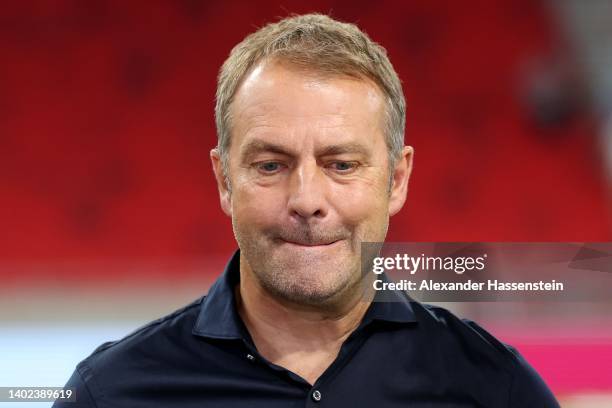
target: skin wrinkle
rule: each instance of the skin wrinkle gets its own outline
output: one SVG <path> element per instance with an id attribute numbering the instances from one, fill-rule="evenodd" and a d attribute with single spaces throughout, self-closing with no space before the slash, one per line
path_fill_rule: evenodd
<path id="1" fill-rule="evenodd" d="M 290 147 L 286 147 L 259 139 L 253 139 L 245 144 L 240 155 L 241 156 L 240 165 L 243 169 L 248 169 L 252 167 L 251 162 L 256 161 L 259 163 L 271 160 L 287 166 L 288 170 L 305 165 L 303 159 L 299 159 L 299 152 L 292 152 Z M 325 167 L 329 163 L 334 163 L 338 159 L 349 158 L 349 162 L 362 168 L 371 167 L 370 161 L 371 159 L 366 147 L 359 143 L 345 143 L 340 145 L 333 145 L 327 146 L 315 152 L 317 165 Z M 348 183 L 360 174 L 346 174 L 341 178 L 336 179 L 338 183 Z M 254 176 L 251 180 L 257 183 L 257 170 L 253 169 Z M 330 172 L 333 177 L 333 170 Z"/>
<path id="2" fill-rule="evenodd" d="M 239 112 L 242 119 L 249 118 L 249 122 L 256 122 L 244 130 L 236 126 L 235 133 L 244 132 L 246 140 L 255 134 L 270 135 L 269 138 L 274 138 L 275 133 L 274 130 L 278 129 L 282 130 L 278 134 L 290 135 L 291 139 L 297 137 L 291 131 L 285 127 L 264 123 L 258 123 L 258 119 L 266 123 L 267 116 L 267 115 L 279 113 L 273 106 L 265 103 L 257 103 L 253 109 L 250 109 L 255 111 L 251 117 L 248 113 L 249 109 L 247 108 Z M 317 124 L 318 130 L 343 130 L 338 134 L 333 134 L 325 135 L 331 139 L 339 138 L 344 133 L 350 133 L 356 126 L 350 123 L 350 119 L 342 118 L 347 115 L 330 114 L 326 115 L 318 115 L 325 117 L 325 122 L 329 122 L 338 117 L 337 124 Z M 244 150 L 249 146 L 241 146 L 239 155 L 242 159 L 240 165 L 243 169 L 248 167 L 246 160 Z M 369 160 L 363 159 L 361 163 L 361 167 L 373 167 Z M 388 178 L 387 193 L 390 193 L 390 189 L 392 184 L 392 175 L 389 173 Z M 305 122 L 311 116 L 297 115 L 297 114 L 292 117 L 297 117 Z M 376 95 L 376 90 L 368 90 L 368 100 Z M 230 175 L 226 175 L 228 186 L 234 185 Z M 384 170 L 388 171 L 388 162 Z M 371 99 L 368 103 L 375 103 Z M 284 115 L 286 117 L 290 117 L 293 115 Z M 283 113 L 278 114 L 282 117 Z M 230 192 L 231 194 L 231 187 L 229 187 Z M 265 108 L 269 109 L 267 112 Z M 361 150 L 364 150 L 362 146 Z"/>

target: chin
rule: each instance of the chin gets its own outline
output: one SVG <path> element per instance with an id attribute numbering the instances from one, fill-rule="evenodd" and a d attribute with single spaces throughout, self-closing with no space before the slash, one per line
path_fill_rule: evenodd
<path id="1" fill-rule="evenodd" d="M 328 303 L 333 300 L 338 292 L 336 288 L 320 288 L 312 291 L 312 288 L 302 287 L 292 287 L 287 290 L 281 295 L 284 299 L 296 304 L 320 307 L 324 304 Z"/>
<path id="2" fill-rule="evenodd" d="M 306 304 L 319 305 L 324 302 L 327 302 L 337 297 L 352 281 L 349 271 L 344 271 L 339 274 L 339 268 L 331 268 L 328 262 L 325 269 L 316 267 L 318 266 L 311 264 L 304 268 L 300 268 L 284 278 L 286 285 L 281 285 L 280 289 L 284 289 L 287 297 L 291 297 L 293 301 Z"/>

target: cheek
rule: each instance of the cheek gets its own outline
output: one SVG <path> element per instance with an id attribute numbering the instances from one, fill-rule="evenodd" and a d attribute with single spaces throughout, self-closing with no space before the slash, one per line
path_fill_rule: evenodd
<path id="1" fill-rule="evenodd" d="M 278 219 L 278 215 L 282 210 L 283 201 L 281 196 L 275 191 L 268 189 L 265 191 L 252 184 L 245 183 L 241 185 L 237 185 L 232 194 L 231 205 L 235 224 L 242 225 L 246 225 L 252 228 L 263 227 L 270 224 L 270 222 Z"/>
<path id="2" fill-rule="evenodd" d="M 338 204 L 336 207 L 341 216 L 347 223 L 355 225 L 366 223 L 378 223 L 383 221 L 387 218 L 388 206 L 388 197 L 385 190 L 367 185 L 362 187 L 352 186 L 345 186 L 348 188 L 335 191 L 334 201 Z"/>

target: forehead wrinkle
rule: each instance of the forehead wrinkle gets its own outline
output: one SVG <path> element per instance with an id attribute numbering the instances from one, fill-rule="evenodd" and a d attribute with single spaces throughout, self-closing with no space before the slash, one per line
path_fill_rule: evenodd
<path id="1" fill-rule="evenodd" d="M 249 120 L 256 120 L 259 118 L 266 120 L 272 119 L 276 117 L 287 118 L 295 118 L 307 120 L 311 123 L 312 118 L 319 117 L 326 120 L 323 127 L 336 126 L 352 122 L 350 113 L 346 112 L 330 112 L 326 113 L 322 112 L 293 112 L 282 109 L 282 106 L 278 106 L 273 102 L 266 103 L 258 103 L 253 106 L 243 109 L 240 113 L 243 118 Z M 330 121 L 329 119 L 334 119 L 331 124 L 327 125 Z"/>
<path id="2" fill-rule="evenodd" d="M 268 144 L 268 149 L 258 148 L 257 151 L 267 150 L 296 156 L 299 152 L 293 150 L 299 134 L 301 139 L 313 136 L 313 147 L 317 156 L 330 155 L 346 153 L 358 153 L 367 155 L 372 140 L 368 139 L 364 141 L 365 143 L 353 141 L 351 136 L 357 126 L 352 122 L 346 119 L 346 115 L 342 115 L 336 123 L 332 123 L 328 120 L 324 120 L 313 129 L 310 128 L 311 121 L 304 127 L 298 129 L 284 122 L 278 125 L 268 123 L 267 118 L 263 113 L 256 116 L 262 120 L 250 125 L 246 125 L 246 129 L 242 133 L 246 139 L 244 146 L 259 143 L 258 147 Z M 243 146 L 241 153 L 245 151 Z"/>
<path id="3" fill-rule="evenodd" d="M 285 103 L 281 103 L 263 94 L 252 93 L 248 95 L 249 103 L 244 107 L 244 89 L 232 104 L 231 108 L 234 112 L 234 117 L 240 117 L 247 120 L 255 120 L 259 117 L 264 117 L 296 118 L 311 122 L 313 117 L 328 118 L 337 118 L 337 123 L 352 123 L 356 120 L 364 121 L 362 115 L 357 115 L 357 113 L 347 109 L 343 101 L 338 101 L 329 107 L 329 112 L 323 112 L 319 111 L 309 112 L 306 110 L 297 111 L 293 110 Z M 380 99 L 375 89 L 367 89 L 363 99 L 364 103 L 372 108 L 374 104 L 379 104 Z M 322 83 L 316 81 L 310 86 L 304 86 L 303 88 L 324 88 L 323 85 L 328 85 L 328 82 Z M 325 127 L 336 126 L 335 122 L 333 125 L 324 124 Z M 367 120 L 367 122 L 376 122 L 378 118 L 374 120 Z M 290 103 L 294 104 L 297 102 L 293 101 Z"/>
<path id="4" fill-rule="evenodd" d="M 314 135 L 322 133 L 324 137 L 328 131 L 340 131 L 340 134 L 335 132 L 327 137 L 336 139 L 342 136 L 343 131 L 349 131 L 356 128 L 354 121 L 345 114 L 327 114 L 323 115 L 315 114 L 310 115 L 285 113 L 277 116 L 274 115 L 270 116 L 265 112 L 260 110 L 249 117 L 242 117 L 240 133 L 246 137 L 262 133 L 275 139 L 284 136 L 294 140 L 297 135 Z M 294 117 L 298 121 L 288 121 L 287 117 Z"/>

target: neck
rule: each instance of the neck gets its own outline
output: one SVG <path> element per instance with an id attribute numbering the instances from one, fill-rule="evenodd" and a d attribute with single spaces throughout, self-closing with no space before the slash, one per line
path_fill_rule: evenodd
<path id="1" fill-rule="evenodd" d="M 360 323 L 371 302 L 367 300 L 359 293 L 340 302 L 334 303 L 334 307 L 319 308 L 311 306 L 297 304 L 275 297 L 262 287 L 246 263 L 241 260 L 240 272 L 241 276 L 240 284 L 236 291 L 238 302 L 238 310 L 260 354 L 270 361 L 293 371 L 300 375 L 312 384 L 336 357 L 341 345 Z"/>

